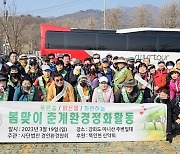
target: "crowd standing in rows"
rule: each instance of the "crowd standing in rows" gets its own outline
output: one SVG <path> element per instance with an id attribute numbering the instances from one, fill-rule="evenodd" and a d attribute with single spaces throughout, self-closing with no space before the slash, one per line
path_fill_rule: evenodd
<path id="1" fill-rule="evenodd" d="M 33 101 L 56 102 L 94 102 L 117 103 L 162 103 L 167 104 L 168 112 L 168 128 L 167 133 L 170 134 L 174 130 L 180 130 L 180 59 L 177 59 L 175 62 L 171 61 L 166 62 L 162 61 L 158 61 L 157 66 L 152 65 L 149 58 L 135 60 L 133 57 L 126 58 L 117 56 L 113 57 L 110 53 L 105 57 L 100 57 L 100 55 L 96 53 L 91 57 L 85 58 L 83 62 L 78 59 L 72 58 L 67 54 L 59 54 L 56 60 L 54 54 L 50 54 L 47 56 L 42 56 L 40 61 L 37 57 L 29 58 L 25 54 L 19 55 L 15 52 L 10 52 L 8 59 L 1 57 L 0 66 L 0 101 Z"/>

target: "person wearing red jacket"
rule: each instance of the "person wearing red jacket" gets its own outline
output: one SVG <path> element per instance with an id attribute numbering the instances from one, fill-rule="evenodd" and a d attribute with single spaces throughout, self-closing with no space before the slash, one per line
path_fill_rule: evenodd
<path id="1" fill-rule="evenodd" d="M 165 67 L 165 62 L 163 61 L 159 61 L 158 64 L 158 68 L 155 73 L 155 74 L 152 75 L 154 83 L 154 90 L 157 92 L 159 92 L 161 89 L 166 87 L 166 78 L 168 73 L 166 68 Z"/>

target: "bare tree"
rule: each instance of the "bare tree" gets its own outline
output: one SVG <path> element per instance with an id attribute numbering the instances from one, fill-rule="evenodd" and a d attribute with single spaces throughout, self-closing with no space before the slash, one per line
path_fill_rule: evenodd
<path id="1" fill-rule="evenodd" d="M 96 17 L 90 16 L 89 17 L 84 19 L 85 20 L 79 21 L 79 25 L 81 25 L 78 27 L 85 29 L 92 29 L 90 30 L 95 29 L 97 28 L 96 25 L 97 22 L 95 18 Z"/>
<path id="2" fill-rule="evenodd" d="M 20 36 L 22 35 L 23 29 L 24 29 L 26 24 L 25 25 L 24 16 L 16 16 L 16 7 L 14 4 L 12 8 L 9 7 L 8 11 L 8 15 L 5 16 L 6 19 L 0 18 L 0 25 L 2 25 L 3 30 L 7 38 L 7 40 L 9 47 L 11 51 L 17 51 L 17 52 L 21 50 L 20 47 L 21 46 L 20 43 Z"/>
<path id="3" fill-rule="evenodd" d="M 135 27 L 148 27 L 150 24 L 150 20 L 151 22 L 152 15 L 150 7 L 148 7 L 144 5 L 141 6 L 136 8 L 133 14 L 133 18 L 132 22 Z"/>
<path id="4" fill-rule="evenodd" d="M 180 17 L 180 3 L 173 2 L 171 3 L 170 3 L 164 6 L 160 9 L 157 21 L 158 25 L 159 26 L 165 28 L 174 28 L 178 26 L 179 25 L 180 25 L 179 21 Z"/>
<path id="5" fill-rule="evenodd" d="M 106 29 L 108 29 L 115 30 L 120 29 L 123 22 L 123 18 L 124 12 L 122 8 L 115 8 L 113 9 L 107 10 L 106 17 Z"/>

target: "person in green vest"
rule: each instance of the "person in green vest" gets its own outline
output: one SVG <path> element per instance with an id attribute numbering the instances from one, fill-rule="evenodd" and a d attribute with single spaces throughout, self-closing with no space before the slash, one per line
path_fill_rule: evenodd
<path id="1" fill-rule="evenodd" d="M 123 84 L 122 88 L 118 90 L 115 94 L 115 103 L 134 103 L 139 104 L 143 103 L 143 94 L 139 89 L 135 80 L 133 79 L 126 79 L 124 83 Z"/>
<path id="2" fill-rule="evenodd" d="M 78 83 L 76 87 L 75 85 L 75 98 L 76 102 L 91 102 L 92 100 L 93 89 L 92 88 L 88 83 L 88 80 L 86 76 L 84 75 L 80 75 L 78 79 Z"/>
<path id="3" fill-rule="evenodd" d="M 33 82 L 31 78 L 28 76 L 26 76 L 22 79 L 21 84 L 20 86 L 16 88 L 13 99 L 13 101 L 26 101 L 24 102 L 29 101 L 39 101 L 39 97 L 37 88 L 33 86 Z"/>
<path id="4" fill-rule="evenodd" d="M 133 77 L 132 73 L 127 67 L 127 63 L 124 57 L 118 57 L 120 58 L 116 61 L 117 67 L 117 68 L 115 72 L 113 82 L 114 80 L 114 92 L 117 92 L 119 88 L 120 89 L 121 89 L 123 82 L 127 79 L 133 79 Z"/>
<path id="5" fill-rule="evenodd" d="M 58 60 L 57 62 L 56 60 L 56 69 L 55 73 L 57 73 L 57 72 L 61 74 L 66 81 L 67 81 L 67 72 L 68 74 L 67 70 L 64 69 L 64 62 L 62 60 Z"/>
<path id="6" fill-rule="evenodd" d="M 8 101 L 8 99 L 9 91 L 7 85 L 7 77 L 3 75 L 0 75 L 0 101 Z"/>
<path id="7" fill-rule="evenodd" d="M 42 71 L 43 75 L 37 78 L 33 84 L 34 86 L 38 88 L 39 92 L 40 101 L 42 101 L 46 102 L 47 100 L 47 93 L 48 89 L 50 86 L 53 80 L 51 76 L 51 69 L 49 65 L 42 65 Z"/>

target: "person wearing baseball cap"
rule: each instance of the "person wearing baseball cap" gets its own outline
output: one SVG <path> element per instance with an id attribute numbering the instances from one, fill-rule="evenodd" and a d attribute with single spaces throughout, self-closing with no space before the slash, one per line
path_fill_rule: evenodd
<path id="1" fill-rule="evenodd" d="M 22 65 L 25 70 L 28 63 L 28 58 L 26 54 L 21 54 L 19 57 L 19 61 L 21 65 Z"/>
<path id="2" fill-rule="evenodd" d="M 92 98 L 92 102 L 98 102 L 109 103 L 113 103 L 114 101 L 114 96 L 113 89 L 108 85 L 108 81 L 107 77 L 103 76 L 99 78 L 99 85 L 96 89 L 95 87 Z"/>
<path id="3" fill-rule="evenodd" d="M 130 69 L 133 75 L 134 76 L 137 71 L 136 67 L 134 66 L 135 62 L 135 58 L 133 57 L 129 57 L 127 60 L 127 64 L 129 71 Z"/>
<path id="4" fill-rule="evenodd" d="M 49 86 L 51 85 L 52 81 L 51 73 L 51 69 L 49 65 L 42 65 L 42 76 L 39 77 L 35 80 L 34 85 L 35 86 L 39 88 L 40 90 L 39 94 L 40 96 L 40 100 L 43 101 L 47 101 L 47 91 Z"/>
<path id="5" fill-rule="evenodd" d="M 137 84 L 135 80 L 136 79 L 126 79 L 123 84 L 123 85 L 122 89 L 119 89 L 115 94 L 115 103 L 134 103 L 139 104 L 143 102 L 143 94 L 139 89 L 137 86 Z"/>
<path id="6" fill-rule="evenodd" d="M 108 81 L 108 85 L 113 86 L 112 80 L 113 81 L 114 72 L 110 67 L 109 63 L 109 59 L 106 57 L 102 59 L 101 67 L 102 66 L 99 70 L 99 73 L 103 76 L 107 77 Z"/>
<path id="7" fill-rule="evenodd" d="M 127 79 L 132 79 L 133 77 L 132 73 L 127 67 L 127 63 L 124 57 L 119 57 L 119 58 L 116 62 L 118 68 L 117 69 L 115 72 L 114 79 L 114 92 L 115 92 L 122 87 L 123 82 Z"/>
<path id="8" fill-rule="evenodd" d="M 37 60 L 34 58 L 30 58 L 29 61 L 29 66 L 27 72 L 28 76 L 29 75 L 33 82 L 34 83 L 36 79 L 42 75 L 42 72 L 40 68 L 39 67 Z"/>
<path id="9" fill-rule="evenodd" d="M 86 75 L 80 75 L 78 78 L 78 83 L 75 87 L 74 89 L 75 93 L 75 98 L 76 102 L 91 102 L 92 100 L 93 89 L 92 88 L 89 84 L 88 81 L 88 77 L 87 79 Z"/>

